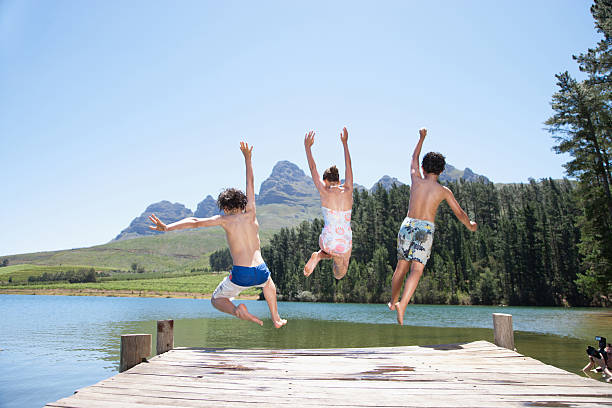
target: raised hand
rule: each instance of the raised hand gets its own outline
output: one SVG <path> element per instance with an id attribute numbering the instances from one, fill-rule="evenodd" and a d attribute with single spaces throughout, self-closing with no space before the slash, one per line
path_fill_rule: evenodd
<path id="1" fill-rule="evenodd" d="M 314 131 L 310 131 L 305 135 L 304 144 L 307 149 L 309 149 L 314 143 L 314 139 L 315 133 Z"/>
<path id="2" fill-rule="evenodd" d="M 343 143 L 347 143 L 348 139 L 348 132 L 345 126 L 342 131 L 340 136 L 342 144 Z"/>
<path id="3" fill-rule="evenodd" d="M 427 134 L 427 129 L 423 127 L 423 128 L 420 129 L 419 132 L 421 138 L 425 138 Z"/>
<path id="4" fill-rule="evenodd" d="M 158 231 L 167 231 L 167 226 L 153 214 L 152 213 L 149 217 L 150 221 L 157 225 L 153 226 L 149 226 L 150 229 Z"/>
<path id="5" fill-rule="evenodd" d="M 248 143 L 244 142 L 240 142 L 240 149 L 242 152 L 245 158 L 245 160 L 250 160 L 252 155 L 253 146 L 249 147 Z"/>

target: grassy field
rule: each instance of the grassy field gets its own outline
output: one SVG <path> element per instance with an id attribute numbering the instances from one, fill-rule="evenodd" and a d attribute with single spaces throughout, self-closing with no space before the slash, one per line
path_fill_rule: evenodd
<path id="1" fill-rule="evenodd" d="M 209 268 L 209 256 L 214 251 L 227 246 L 224 231 L 219 227 L 203 229 L 172 232 L 158 235 L 113 242 L 87 248 L 25 254 L 2 257 L 9 260 L 9 266 L 0 268 L 0 293 L 78 294 L 82 295 L 131 296 L 203 296 L 211 294 L 226 273 L 205 273 Z M 264 245 L 280 228 L 294 226 L 303 221 L 320 216 L 318 205 L 314 206 L 270 204 L 258 207 L 257 215 L 260 226 L 260 237 Z M 98 282 L 88 283 L 46 282 L 28 283 L 28 277 L 69 271 L 93 268 L 99 272 Z M 249 289 L 240 296 L 252 297 L 260 294 L 260 289 Z M 145 273 L 128 273 L 134 263 L 144 268 Z"/>
<path id="2" fill-rule="evenodd" d="M 107 292 L 118 292 L 119 296 L 131 293 L 136 296 L 140 295 L 144 296 L 153 295 L 165 296 L 163 295 L 186 293 L 191 294 L 210 295 L 219 283 L 226 275 L 226 273 L 209 273 L 190 276 L 124 280 L 109 280 L 92 283 L 78 283 L 56 282 L 29 284 L 0 284 L 0 293 L 9 293 L 16 290 L 31 292 L 57 290 L 59 295 L 65 291 L 74 292 L 74 294 L 92 294 L 96 291 Z M 249 289 L 240 294 L 246 296 L 257 296 L 261 289 Z"/>
<path id="3" fill-rule="evenodd" d="M 96 270 L 109 269 L 129 270 L 132 264 L 136 263 L 145 268 L 146 272 L 188 272 L 194 269 L 205 269 L 209 264 L 210 253 L 227 246 L 224 231 L 219 227 L 171 232 L 158 235 L 113 242 L 86 248 L 5 256 L 0 256 L 1 259 L 8 259 L 10 265 L 23 264 L 59 266 L 70 265 L 92 265 Z M 320 208 L 308 206 L 293 206 L 281 204 L 270 204 L 258 207 L 257 215 L 260 226 L 260 237 L 264 245 L 279 228 L 297 225 L 302 221 L 320 216 Z M 0 275 L 5 272 L 0 267 Z"/>
<path id="4" fill-rule="evenodd" d="M 45 273 L 53 273 L 66 272 L 71 270 L 90 269 L 92 266 L 74 265 L 50 266 L 42 265 L 22 264 L 20 265 L 8 265 L 10 266 L 0 268 L 0 284 L 3 282 L 8 282 L 9 278 L 11 278 L 13 284 L 18 283 L 27 283 L 29 276 L 39 276 Z M 95 271 L 110 272 L 114 269 L 110 268 L 100 267 L 95 267 Z"/>

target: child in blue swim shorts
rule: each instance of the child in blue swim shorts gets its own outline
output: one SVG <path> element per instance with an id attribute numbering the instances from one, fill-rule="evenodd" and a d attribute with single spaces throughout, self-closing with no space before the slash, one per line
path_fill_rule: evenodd
<path id="1" fill-rule="evenodd" d="M 218 197 L 217 204 L 224 214 L 207 218 L 199 218 L 189 217 L 169 225 L 165 225 L 153 213 L 149 218 L 156 225 L 149 228 L 162 231 L 215 226 L 221 226 L 225 231 L 234 266 L 230 275 L 221 282 L 213 293 L 211 301 L 213 306 L 222 312 L 230 314 L 240 319 L 254 322 L 263 325 L 260 319 L 249 312 L 245 304 L 235 305 L 232 301 L 240 292 L 250 287 L 261 287 L 269 308 L 272 321 L 275 327 L 280 328 L 288 322 L 280 318 L 277 308 L 277 299 L 276 288 L 261 254 L 258 222 L 256 218 L 253 169 L 251 159 L 253 146 L 249 147 L 247 143 L 241 141 L 240 149 L 244 156 L 246 169 L 246 193 L 233 188 L 226 189 Z"/>

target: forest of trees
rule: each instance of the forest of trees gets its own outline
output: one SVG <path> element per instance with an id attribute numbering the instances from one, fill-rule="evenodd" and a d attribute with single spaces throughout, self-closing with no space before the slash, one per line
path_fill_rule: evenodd
<path id="1" fill-rule="evenodd" d="M 596 30 L 604 36 L 593 49 L 574 57 L 580 69 L 586 76 L 585 80 L 579 81 L 570 76 L 567 71 L 556 75 L 558 90 L 552 97 L 553 116 L 546 121 L 549 130 L 558 144 L 553 147 L 557 153 L 568 153 L 572 158 L 565 166 L 568 175 L 577 178 L 576 198 L 582 210 L 577 220 L 581 235 L 578 246 L 581 257 L 581 271 L 578 276 L 578 286 L 581 291 L 592 296 L 609 299 L 612 295 L 612 168 L 610 161 L 612 149 L 612 0 L 596 0 L 591 8 Z"/>
<path id="2" fill-rule="evenodd" d="M 448 184 L 461 205 L 480 226 L 476 233 L 469 232 L 455 217 L 447 204 L 443 203 L 438 210 L 432 255 L 413 298 L 416 303 L 447 304 L 570 305 L 601 304 L 602 300 L 580 293 L 575 281 L 580 270 L 580 256 L 577 245 L 580 241 L 580 232 L 576 222 L 581 212 L 575 197 L 575 182 L 546 179 L 528 184 L 498 185 L 483 182 L 469 183 L 461 181 Z M 285 228 L 273 236 L 262 252 L 282 300 L 302 300 L 312 298 L 323 301 L 379 303 L 388 301 L 390 297 L 391 279 L 396 262 L 396 237 L 400 225 L 407 212 L 410 192 L 409 186 L 394 186 L 388 191 L 380 187 L 373 193 L 355 191 L 352 222 L 353 236 L 352 258 L 346 277 L 337 282 L 333 277 L 330 261 L 322 261 L 309 278 L 303 276 L 303 267 L 313 251 L 318 250 L 318 239 L 323 223 L 320 219 L 303 223 L 294 228 Z M 231 267 L 231 256 L 225 248 L 211 255 L 212 270 L 225 270 Z"/>

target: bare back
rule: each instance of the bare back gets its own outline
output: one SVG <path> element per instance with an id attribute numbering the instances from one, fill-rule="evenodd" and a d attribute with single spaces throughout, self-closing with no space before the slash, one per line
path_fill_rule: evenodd
<path id="1" fill-rule="evenodd" d="M 343 184 L 341 185 L 334 185 L 327 187 L 324 185 L 319 189 L 321 202 L 322 207 L 338 211 L 348 211 L 352 209 L 353 203 L 353 188 L 348 188 Z"/>
<path id="2" fill-rule="evenodd" d="M 447 193 L 446 189 L 437 182 L 437 180 L 416 176 L 412 178 L 408 216 L 412 218 L 424 220 L 434 223 L 435 218 L 439 205 L 446 197 Z"/>
<path id="3" fill-rule="evenodd" d="M 230 251 L 234 265 L 252 267 L 257 266 L 264 263 L 260 250 L 259 225 L 254 211 L 248 211 L 241 213 L 221 216 L 221 225 L 225 231 Z"/>
<path id="4" fill-rule="evenodd" d="M 419 165 L 419 157 L 421 150 L 427 131 L 424 127 L 419 130 L 420 137 L 413 153 L 411 164 L 411 190 L 408 217 L 418 219 L 425 220 L 434 223 L 436 213 L 441 201 L 446 200 L 456 217 L 471 231 L 475 231 L 477 227 L 476 223 L 472 222 L 456 200 L 451 190 L 439 184 L 438 179 L 439 174 L 426 172 L 424 167 L 424 177 L 421 173 Z"/>

